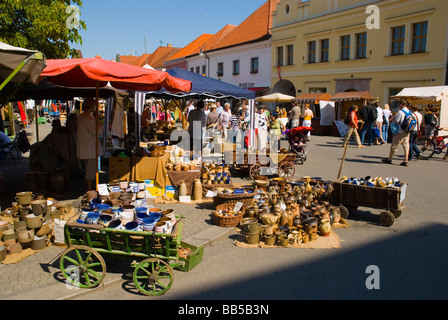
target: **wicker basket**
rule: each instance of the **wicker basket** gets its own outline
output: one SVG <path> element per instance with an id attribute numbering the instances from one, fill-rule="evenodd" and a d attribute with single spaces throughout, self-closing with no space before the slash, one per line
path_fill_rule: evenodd
<path id="1" fill-rule="evenodd" d="M 216 206 L 224 204 L 227 204 L 239 202 L 243 203 L 243 207 L 247 207 L 251 205 L 253 199 L 256 194 L 254 193 L 232 194 L 218 193 L 220 194 L 216 195 L 213 199 L 215 207 Z"/>
<path id="2" fill-rule="evenodd" d="M 243 217 L 245 210 L 245 206 L 242 207 L 239 214 L 236 216 L 228 217 L 224 217 L 217 214 L 217 211 L 232 208 L 235 206 L 236 202 L 236 201 L 232 203 L 223 204 L 216 206 L 216 210 L 213 214 L 212 220 L 215 225 L 222 227 L 234 227 L 238 225 L 241 221 Z"/>

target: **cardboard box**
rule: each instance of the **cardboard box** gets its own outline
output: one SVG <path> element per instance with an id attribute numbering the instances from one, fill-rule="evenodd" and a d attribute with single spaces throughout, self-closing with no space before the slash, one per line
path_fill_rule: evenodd
<path id="1" fill-rule="evenodd" d="M 161 196 L 164 196 L 165 192 L 165 188 L 160 186 L 152 179 L 150 180 L 145 180 L 145 188 L 146 198 L 153 198 Z"/>
<path id="2" fill-rule="evenodd" d="M 167 185 L 165 188 L 165 196 L 173 199 L 177 196 L 178 192 L 178 188 L 175 186 Z"/>

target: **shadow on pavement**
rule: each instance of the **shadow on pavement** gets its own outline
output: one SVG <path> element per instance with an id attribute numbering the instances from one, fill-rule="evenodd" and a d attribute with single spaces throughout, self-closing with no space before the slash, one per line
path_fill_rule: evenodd
<path id="1" fill-rule="evenodd" d="M 263 300 L 267 299 L 276 300 L 302 299 L 311 300 L 321 299 L 330 300 L 364 299 L 368 300 L 387 299 L 391 300 L 412 299 L 422 300 L 433 299 L 448 299 L 448 293 L 446 286 L 448 276 L 444 267 L 448 262 L 448 258 L 446 254 L 448 226 L 436 224 L 432 224 L 413 231 L 408 232 L 386 239 L 379 239 L 375 242 L 344 253 L 313 261 L 298 261 L 294 267 L 277 270 L 273 273 L 238 280 L 229 284 L 200 292 L 192 292 L 177 299 L 202 300 L 228 299 L 233 300 Z M 379 289 L 367 289 L 366 282 L 371 273 L 366 273 L 367 266 L 376 265 L 379 269 Z M 285 249 L 290 251 L 307 249 Z"/>

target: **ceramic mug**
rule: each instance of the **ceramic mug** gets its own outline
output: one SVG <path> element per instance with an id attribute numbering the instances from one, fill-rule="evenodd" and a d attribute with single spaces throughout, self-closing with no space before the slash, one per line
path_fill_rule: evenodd
<path id="1" fill-rule="evenodd" d="M 44 236 L 38 237 L 40 236 L 35 236 L 32 241 L 31 244 L 31 249 L 35 250 L 39 250 L 43 249 L 48 245 L 49 241 L 50 240 L 46 237 Z"/>
<path id="2" fill-rule="evenodd" d="M 2 241 L 6 243 L 9 240 L 14 240 L 14 243 L 17 238 L 17 234 L 15 230 L 13 229 L 10 229 L 3 231 L 3 236 Z"/>
<path id="3" fill-rule="evenodd" d="M 42 216 L 37 216 L 34 214 L 29 214 L 28 216 L 27 214 L 25 221 L 26 219 L 27 227 L 31 229 L 32 229 L 41 227 L 44 221 L 44 220 Z"/>
<path id="4" fill-rule="evenodd" d="M 2 246 L 0 246 L 0 262 L 5 260 L 7 255 L 7 251 L 6 247 Z"/>
<path id="5" fill-rule="evenodd" d="M 45 215 L 47 212 L 47 204 L 48 206 L 47 200 L 36 200 L 31 202 L 31 206 L 32 210 L 35 215 Z"/>
<path id="6" fill-rule="evenodd" d="M 30 191 L 26 191 L 28 192 L 22 192 L 16 193 L 16 197 L 15 198 L 18 203 L 23 206 L 29 206 L 32 201 L 33 201 L 34 197 L 33 193 Z"/>
<path id="7" fill-rule="evenodd" d="M 29 243 L 34 240 L 33 239 L 35 235 L 34 229 L 29 229 L 29 231 L 26 227 L 22 227 L 17 230 L 17 237 L 19 242 L 23 244 L 24 243 Z"/>

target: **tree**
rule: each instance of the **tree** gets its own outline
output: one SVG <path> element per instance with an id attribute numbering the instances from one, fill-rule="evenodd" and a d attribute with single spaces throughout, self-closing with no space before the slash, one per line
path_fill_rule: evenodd
<path id="1" fill-rule="evenodd" d="M 7 43 L 11 45 L 33 50 L 37 50 L 43 53 L 47 59 L 62 59 L 71 56 L 77 56 L 77 51 L 69 46 L 74 43 L 82 44 L 82 39 L 78 31 L 81 29 L 86 30 L 86 25 L 84 21 L 79 20 L 80 11 L 78 7 L 82 7 L 82 0 L 1 0 L 0 5 L 0 41 Z"/>

